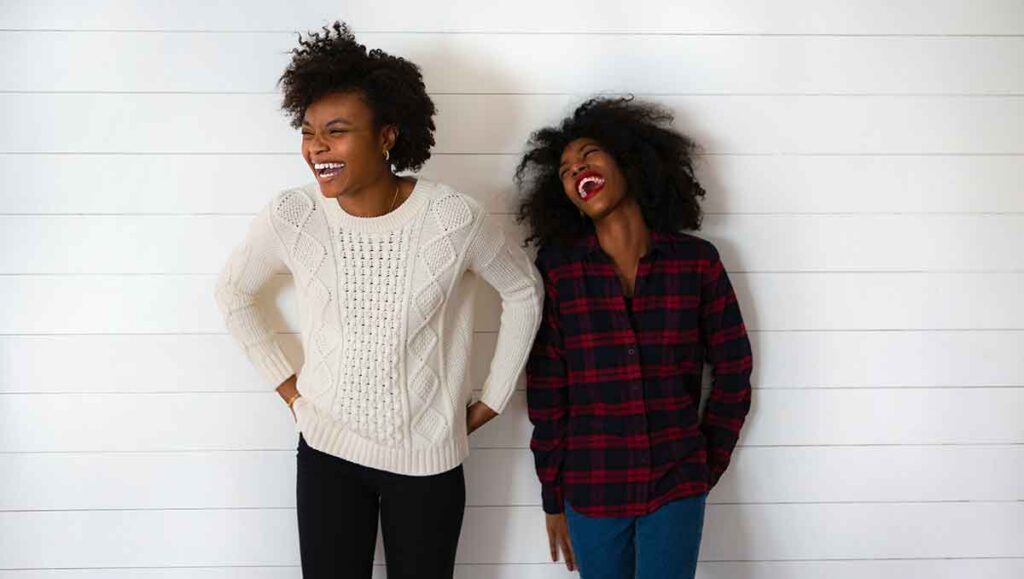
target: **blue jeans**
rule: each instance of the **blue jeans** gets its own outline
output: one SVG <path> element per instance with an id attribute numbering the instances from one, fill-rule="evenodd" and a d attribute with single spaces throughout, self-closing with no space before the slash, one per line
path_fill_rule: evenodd
<path id="1" fill-rule="evenodd" d="M 706 499 L 705 495 L 680 499 L 667 503 L 651 514 L 635 517 L 591 517 L 578 513 L 566 501 L 566 514 L 571 542 L 582 579 L 692 579 L 695 575 L 702 533 Z"/>

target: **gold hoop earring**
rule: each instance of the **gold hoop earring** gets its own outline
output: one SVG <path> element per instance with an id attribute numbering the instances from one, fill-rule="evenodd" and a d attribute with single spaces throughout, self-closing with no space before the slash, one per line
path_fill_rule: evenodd
<path id="1" fill-rule="evenodd" d="M 390 151 L 387 149 L 385 149 L 384 152 L 384 157 L 385 161 L 389 161 L 390 157 Z"/>

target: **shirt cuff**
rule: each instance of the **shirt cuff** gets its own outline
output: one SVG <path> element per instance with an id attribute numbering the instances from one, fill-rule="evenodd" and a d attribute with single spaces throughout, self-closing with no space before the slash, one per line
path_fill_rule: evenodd
<path id="1" fill-rule="evenodd" d="M 564 496 L 560 485 L 542 485 L 542 503 L 544 512 L 548 514 L 560 514 L 564 512 Z"/>

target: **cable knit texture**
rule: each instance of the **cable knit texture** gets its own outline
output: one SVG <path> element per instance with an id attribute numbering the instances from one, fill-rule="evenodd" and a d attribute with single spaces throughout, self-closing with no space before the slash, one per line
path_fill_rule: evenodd
<path id="1" fill-rule="evenodd" d="M 373 468 L 409 475 L 437 474 L 458 466 L 467 455 L 466 408 L 473 386 L 468 380 L 468 359 L 472 343 L 475 277 L 479 277 L 499 291 L 503 305 L 496 349 L 480 400 L 499 413 L 506 407 L 524 366 L 539 322 L 543 294 L 538 274 L 527 255 L 475 201 L 443 185 L 419 179 L 409 198 L 397 209 L 381 217 L 361 218 L 348 215 L 334 200 L 323 198 L 315 184 L 282 192 L 256 216 L 243 243 L 232 254 L 217 281 L 216 299 L 232 335 L 269 384 L 276 386 L 297 372 L 300 397 L 295 403 L 296 425 L 312 448 Z M 296 287 L 305 360 L 299 372 L 288 362 L 262 312 L 256 295 L 278 274 L 291 273 Z"/>

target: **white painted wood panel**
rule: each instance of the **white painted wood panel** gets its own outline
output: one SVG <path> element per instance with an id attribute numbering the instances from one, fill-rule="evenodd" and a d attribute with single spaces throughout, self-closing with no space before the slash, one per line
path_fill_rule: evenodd
<path id="1" fill-rule="evenodd" d="M 522 31 L 552 33 L 760 34 L 864 34 L 951 35 L 1020 34 L 1024 29 L 1024 9 L 1014 0 L 937 0 L 925 3 L 913 0 L 865 0 L 822 3 L 814 0 L 726 0 L 680 4 L 671 0 L 645 0 L 642 9 L 619 0 L 592 0 L 582 10 L 576 2 L 549 3 L 542 0 L 525 0 L 512 4 L 488 5 L 486 11 L 470 0 L 450 0 L 441 11 L 435 4 L 413 0 L 399 0 L 386 5 L 350 0 L 299 0 L 287 3 L 263 2 L 248 4 L 243 17 L 231 0 L 182 0 L 173 4 L 124 0 L 87 0 L 69 4 L 54 0 L 23 2 L 5 0 L 0 3 L 0 27 L 7 29 L 52 30 L 203 30 L 214 31 L 305 30 L 335 18 L 347 18 L 357 30 L 485 32 Z"/>
<path id="2" fill-rule="evenodd" d="M 283 508 L 295 507 L 295 450 L 233 451 L 71 453 L 0 453 L 0 471 L 11 474 L 0 479 L 0 511 L 140 509 Z M 861 502 L 897 503 L 901 502 L 1024 501 L 1024 481 L 1017 475 L 1024 470 L 1024 445 L 983 446 L 756 447 L 742 447 L 735 452 L 731 466 L 708 499 L 714 504 Z M 468 506 L 540 505 L 540 488 L 535 474 L 532 454 L 526 449 L 474 449 L 465 464 Z"/>
<path id="3" fill-rule="evenodd" d="M 1024 453 L 1024 305 L 1024 266 L 1016 248 L 1024 244 L 1024 5 L 1016 0 L 723 0 L 719 2 L 519 2 L 500 5 L 454 0 L 444 3 L 310 0 L 238 3 L 232 0 L 34 2 L 0 0 L 0 118 L 0 451 L 0 579 L 298 579 L 293 503 L 295 433 L 290 416 L 232 343 L 212 302 L 213 275 L 249 218 L 276 190 L 309 180 L 273 86 L 298 31 L 343 16 L 366 44 L 394 51 L 419 63 L 440 108 L 438 146 L 423 175 L 453 184 L 501 214 L 515 211 L 512 171 L 529 132 L 557 120 L 594 90 L 648 93 L 677 112 L 677 125 L 703 145 L 698 171 L 709 193 L 704 233 L 723 249 L 756 349 L 754 409 L 731 467 L 711 496 L 700 579 L 1016 578 L 1024 574 Z M 548 562 L 521 391 L 507 413 L 472 438 L 468 515 L 456 578 L 533 579 L 572 576 Z M 471 380 L 479 385 L 494 345 L 498 301 L 486 290 L 479 301 Z M 281 309 L 271 319 L 294 360 L 300 357 L 291 290 L 280 288 L 266 300 Z M 151 232 L 146 244 L 124 244 Z"/>
<path id="4" fill-rule="evenodd" d="M 757 365 L 753 380 L 754 388 L 990 387 L 1024 385 L 1024 331 L 754 332 L 751 337 Z M 258 392 L 268 390 L 234 341 L 227 334 L 145 334 L 141 335 L 81 334 L 73 335 L 0 335 L 0 392 L 12 393 L 113 392 Z M 496 333 L 479 331 L 475 336 L 470 371 L 472 384 L 482 384 L 495 345 Z M 296 365 L 301 363 L 299 337 L 293 333 L 279 336 L 285 350 Z"/>
<path id="5" fill-rule="evenodd" d="M 1014 271 L 1024 269 L 1024 252 L 1005 251 L 1011 247 L 1024 247 L 1024 216 L 958 216 L 945 215 L 911 216 L 906 215 L 864 216 L 713 215 L 705 218 L 702 229 L 703 235 L 716 244 L 725 263 L 735 272 L 788 271 Z"/>
<path id="6" fill-rule="evenodd" d="M 192 334 L 140 335 L 0 336 L 0 392 L 135 392 L 268 391 L 271 387 L 265 384 L 232 337 L 225 333 L 205 335 Z M 300 366 L 302 361 L 299 335 L 285 334 L 278 338 L 293 365 Z"/>
<path id="7" fill-rule="evenodd" d="M 713 33 L 732 34 L 918 34 L 982 33 L 993 33 L 997 29 L 1009 34 L 1018 33 L 1024 28 L 1024 9 L 1010 0 L 990 0 L 973 5 L 962 0 L 926 4 L 912 0 L 820 3 L 809 0 L 729 0 L 721 2 L 675 3 L 670 0 L 657 0 L 638 9 L 637 5 L 616 0 L 601 0 L 581 6 L 570 2 L 552 3 L 541 0 L 531 0 L 480 12 L 471 0 L 455 0 L 442 11 L 429 4 L 402 0 L 402 10 L 382 11 L 372 4 L 352 2 L 345 13 L 359 30 L 426 30 L 506 32 L 524 30 L 547 33 L 638 32 L 672 34 Z"/>
<path id="8" fill-rule="evenodd" d="M 889 213 L 924 212 L 929 213 L 1024 212 L 1024 163 L 1020 157 L 1006 156 L 744 156 L 716 155 L 704 158 L 699 166 L 699 178 L 709 193 L 704 206 L 707 211 L 723 213 L 762 212 L 779 213 Z"/>
<path id="9" fill-rule="evenodd" d="M 1017 579 L 1024 571 L 1024 559 L 1003 558 L 991 559 L 944 559 L 808 561 L 702 562 L 697 571 L 696 579 L 818 579 L 825 576 L 831 579 L 909 579 L 961 579 L 965 577 L 983 577 L 987 579 Z M 269 567 L 248 567 L 128 569 L 95 569 L 0 571 L 0 579 L 105 579 L 115 572 L 120 579 L 300 579 L 301 573 L 297 566 Z M 543 563 L 511 563 L 502 565 L 481 565 L 457 564 L 454 577 L 458 579 L 566 579 L 580 575 L 567 572 L 561 564 Z M 385 575 L 382 565 L 374 568 L 374 579 L 384 579 Z"/>
<path id="10" fill-rule="evenodd" d="M 1024 247 L 1024 215 L 901 215 L 869 216 L 708 215 L 698 234 L 716 243 L 730 272 L 929 271 L 1024 271 L 1024 253 L 1004 249 Z M 19 249 L 0 254 L 0 274 L 211 274 L 219 272 L 231 250 L 241 242 L 252 220 L 252 216 L 0 216 L 0 245 Z M 502 217 L 503 228 L 518 239 L 526 236 L 526 228 L 517 226 L 511 215 Z"/>
<path id="11" fill-rule="evenodd" d="M 924 274 L 860 273 L 838 274 L 817 273 L 799 274 L 766 274 L 736 274 L 730 276 L 750 327 L 754 329 L 778 330 L 854 330 L 959 329 L 1017 329 L 1023 321 L 1015 312 L 1019 296 L 1024 294 L 1024 277 L 1016 274 Z"/>
<path id="12" fill-rule="evenodd" d="M 914 504 L 714 505 L 708 507 L 701 556 L 704 560 L 823 559 L 973 557 L 1021 557 L 1024 533 L 1020 525 L 1024 504 L 978 503 Z M 259 510 L 12 512 L 0 514 L 0 531 L 13 542 L 0 556 L 0 566 L 7 568 L 125 566 L 294 565 L 298 559 L 294 514 L 291 509 Z M 468 508 L 457 560 L 463 563 L 544 563 L 548 555 L 542 512 L 534 507 Z M 32 537 L 49 536 L 50 542 L 32 541 Z M 52 544 L 68 545 L 66 549 L 51 549 Z M 105 534 L 87 531 L 98 528 L 108 529 Z M 201 535 L 190 530 L 206 529 Z"/>
<path id="13" fill-rule="evenodd" d="M 361 43 L 407 58 L 422 68 L 427 89 L 433 93 L 511 93 L 515 94 L 617 92 L 654 94 L 1020 94 L 1024 89 L 1024 37 L 907 37 L 903 38 L 812 36 L 618 36 L 614 42 L 584 40 L 586 48 L 579 59 L 561 57 L 580 51 L 582 37 L 570 35 L 536 35 L 364 33 L 357 36 Z M 275 93 L 275 82 L 287 65 L 296 36 L 291 32 L 230 34 L 129 32 L 32 32 L 0 32 L 0 52 L 10 56 L 0 63 L 0 91 L 26 91 Z"/>
<path id="14" fill-rule="evenodd" d="M 250 3 L 241 14 L 238 5 L 231 0 L 184 0 L 173 5 L 157 1 L 109 0 L 87 0 L 71 3 L 54 0 L 45 0 L 38 2 L 23 2 L 15 0 L 3 0 L 0 4 L 0 27 L 10 29 L 48 30 L 59 29 L 86 30 L 91 29 L 196 30 L 259 30 L 274 29 L 285 30 L 315 28 L 321 21 L 337 18 L 353 5 L 349 0 L 297 0 L 286 3 L 261 1 Z"/>
<path id="15" fill-rule="evenodd" d="M 756 332 L 751 336 L 758 365 L 754 380 L 755 388 L 830 387 L 1012 386 L 1024 383 L 1024 362 L 1018 354 L 1024 346 L 1024 333 L 1017 331 L 908 332 Z M 265 386 L 231 339 L 225 335 L 113 335 L 93 334 L 89 335 L 21 335 L 0 337 L 0 392 L 38 393 L 85 392 L 237 391 L 242 392 L 262 391 Z M 482 383 L 493 351 L 496 333 L 479 331 L 475 336 L 471 373 L 473 383 Z M 298 335 L 286 334 L 279 337 L 286 351 L 296 365 L 302 363 Z M 902 364 L 893 369 L 889 359 L 900 359 Z M 192 366 L 204 368 L 198 376 Z M 182 360 L 193 361 L 190 366 L 181 365 Z M 53 358 L 62 360 L 62 364 L 52 364 Z"/>
<path id="16" fill-rule="evenodd" d="M 143 394 L 69 394 L 5 395 L 0 413 L 6 430 L 0 446 L 2 452 L 103 451 L 244 450 L 288 449 L 296 446 L 291 415 L 274 393 L 265 393 Z M 836 389 L 760 390 L 740 441 L 746 446 L 950 444 L 993 444 L 1024 443 L 1024 388 L 949 388 L 941 389 Z M 525 393 L 516 391 L 502 416 L 470 438 L 475 448 L 528 448 L 532 427 L 526 417 Z M 96 428 L 114 424 L 117 428 Z"/>
<path id="17" fill-rule="evenodd" d="M 831 579 L 862 579 L 867 576 L 876 579 L 961 579 L 965 577 L 984 577 L 988 579 L 1015 579 L 1024 573 L 1024 559 L 1003 558 L 991 559 L 945 559 L 808 561 L 702 562 L 697 571 L 697 579 L 818 579 L 825 576 Z M 297 566 L 269 567 L 247 567 L 238 568 L 231 567 L 136 569 L 96 569 L 0 571 L 0 579 L 104 579 L 114 572 L 121 579 L 300 579 L 301 573 Z M 561 564 L 543 563 L 511 563 L 502 565 L 481 565 L 457 564 L 454 577 L 458 579 L 566 579 L 580 575 L 567 572 Z M 374 579 L 385 579 L 384 571 L 379 564 L 375 569 Z"/>
<path id="18" fill-rule="evenodd" d="M 1024 273 L 737 273 L 731 275 L 748 329 L 796 331 L 817 330 L 1024 330 Z M 137 333 L 223 333 L 224 322 L 212 299 L 215 275 L 179 275 L 0 276 L 0 303 L 16 303 L 19 307 L 0 310 L 0 334 Z M 279 331 L 298 330 L 290 277 L 280 275 L 263 296 L 264 311 L 270 325 Z M 480 331 L 496 331 L 500 307 L 496 292 L 486 287 L 478 293 L 475 328 Z"/>
<path id="19" fill-rule="evenodd" d="M 781 387 L 967 386 L 971 385 L 1014 386 L 1024 385 L 1024 333 L 1015 331 L 934 331 L 838 332 L 755 332 L 751 337 L 757 362 L 754 381 L 760 388 Z"/>
<path id="20" fill-rule="evenodd" d="M 793 156 L 710 155 L 699 158 L 699 176 L 708 193 L 703 206 L 709 213 L 1024 213 L 1024 157 L 1018 155 L 834 156 L 801 155 Z M 265 155 L 92 155 L 0 154 L 0 213 L 129 213 L 255 213 L 274 192 L 309 181 L 308 171 L 299 156 L 297 144 L 293 152 Z M 512 180 L 518 155 L 433 155 L 421 175 L 451 185 L 481 201 L 493 212 L 515 213 L 519 197 Z"/>
<path id="21" fill-rule="evenodd" d="M 691 134 L 708 153 L 783 154 L 1024 154 L 1024 97 L 930 96 L 725 96 L 662 97 L 657 100 L 677 113 L 677 126 Z M 299 137 L 279 111 L 277 95 L 155 94 L 28 94 L 0 93 L 0 109 L 20 111 L 0 134 L 0 153 L 295 153 Z M 560 120 L 582 99 L 568 95 L 439 95 L 435 153 L 519 153 L 531 131 Z"/>
<path id="22" fill-rule="evenodd" d="M 0 336 L 0 392 L 184 392 L 266 392 L 268 388 L 233 339 L 225 334 L 168 334 L 131 335 L 93 334 L 92 335 Z M 472 384 L 482 384 L 487 375 L 497 340 L 497 332 L 477 332 L 474 337 L 470 363 L 470 380 Z M 280 334 L 278 340 L 296 368 L 302 365 L 302 350 L 298 334 Z M 62 364 L 53 364 L 53 359 L 60 359 Z M 526 387 L 521 379 L 519 389 Z"/>

